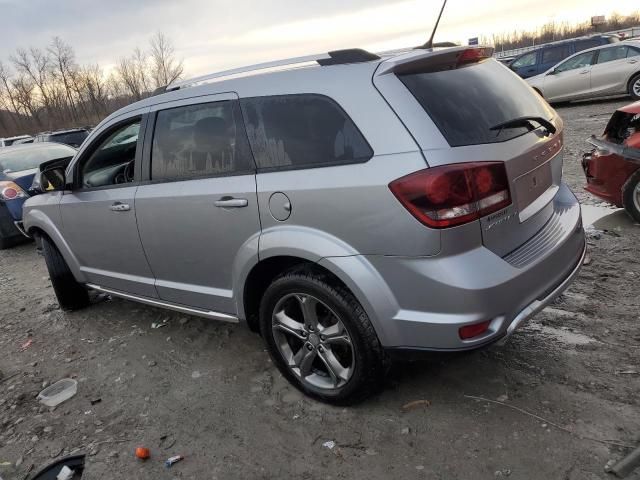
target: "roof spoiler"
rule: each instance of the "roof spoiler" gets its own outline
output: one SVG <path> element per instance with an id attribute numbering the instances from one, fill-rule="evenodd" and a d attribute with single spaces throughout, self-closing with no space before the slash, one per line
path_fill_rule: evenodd
<path id="1" fill-rule="evenodd" d="M 452 70 L 460 67 L 485 60 L 492 57 L 494 49 L 490 47 L 478 47 L 458 46 L 441 50 L 413 50 L 409 53 L 391 58 L 382 63 L 378 69 L 375 75 L 396 74 L 406 74 L 418 72 L 426 73 L 447 70 Z"/>

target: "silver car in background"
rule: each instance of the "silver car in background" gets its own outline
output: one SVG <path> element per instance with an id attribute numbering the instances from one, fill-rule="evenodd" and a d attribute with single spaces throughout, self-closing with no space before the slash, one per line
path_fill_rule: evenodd
<path id="1" fill-rule="evenodd" d="M 528 83 L 549 102 L 560 102 L 576 100 L 581 100 L 620 95 L 629 95 L 636 100 L 640 99 L 640 41 L 626 41 L 609 45 L 594 48 L 575 54 L 544 73 L 527 79 Z"/>
<path id="2" fill-rule="evenodd" d="M 43 251 L 58 300 L 65 310 L 88 306 L 90 289 L 172 310 L 230 322 L 242 321 L 262 335 L 275 364 L 287 379 L 307 394 L 332 403 L 354 403 L 380 388 L 389 352 L 408 350 L 457 351 L 479 348 L 503 339 L 562 292 L 579 271 L 586 247 L 578 201 L 563 181 L 563 123 L 554 110 L 511 70 L 491 58 L 491 49 L 458 47 L 413 50 L 383 57 L 360 50 L 346 50 L 223 72 L 169 86 L 165 92 L 128 106 L 109 116 L 93 131 L 69 165 L 44 165 L 40 180 L 44 193 L 29 200 L 24 208 L 24 225 Z"/>

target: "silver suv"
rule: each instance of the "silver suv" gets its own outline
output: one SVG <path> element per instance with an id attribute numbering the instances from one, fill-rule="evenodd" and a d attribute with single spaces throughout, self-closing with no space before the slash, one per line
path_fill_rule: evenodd
<path id="1" fill-rule="evenodd" d="M 277 367 L 299 390 L 325 401 L 346 404 L 362 399 L 380 386 L 390 352 L 398 350 L 460 351 L 481 347 L 504 338 L 558 295 L 576 275 L 586 249 L 579 204 L 562 180 L 563 124 L 553 109 L 522 80 L 491 57 L 489 49 L 458 47 L 414 51 L 381 57 L 361 50 L 347 50 L 219 73 L 170 86 L 164 92 L 119 110 L 96 127 L 69 165 L 51 164 L 41 167 L 41 194 L 29 200 L 24 208 L 24 226 L 42 248 L 58 300 L 65 310 L 88 306 L 90 289 L 173 310 L 229 322 L 243 321 L 262 335 Z"/>

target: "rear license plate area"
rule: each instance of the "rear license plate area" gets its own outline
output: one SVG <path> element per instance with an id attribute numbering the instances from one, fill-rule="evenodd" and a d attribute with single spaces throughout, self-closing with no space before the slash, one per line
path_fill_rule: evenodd
<path id="1" fill-rule="evenodd" d="M 516 192 L 516 200 L 519 211 L 523 211 L 550 188 L 553 184 L 553 178 L 551 164 L 550 160 L 535 169 L 517 178 L 514 183 Z"/>

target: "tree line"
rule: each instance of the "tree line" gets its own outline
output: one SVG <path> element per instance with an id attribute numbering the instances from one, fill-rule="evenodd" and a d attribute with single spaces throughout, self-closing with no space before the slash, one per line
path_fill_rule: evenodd
<path id="1" fill-rule="evenodd" d="M 487 44 L 493 44 L 497 52 L 504 50 L 508 50 L 531 46 L 558 40 L 568 39 L 590 34 L 620 30 L 628 28 L 640 26 L 640 10 L 627 16 L 614 13 L 607 18 L 604 24 L 596 27 L 591 26 L 591 21 L 575 24 L 571 24 L 567 22 L 550 22 L 533 31 L 516 31 L 497 34 L 490 37 L 482 37 L 482 43 Z"/>
<path id="2" fill-rule="evenodd" d="M 184 71 L 183 60 L 177 58 L 171 41 L 159 31 L 149 41 L 147 49 L 135 48 L 131 54 L 120 58 L 114 68 L 108 73 L 98 64 L 79 64 L 72 46 L 59 37 L 54 37 L 49 44 L 43 48 L 37 47 L 17 48 L 7 61 L 0 61 L 0 138 L 24 133 L 33 134 L 42 131 L 91 125 L 95 125 L 107 115 L 128 104 L 146 97 L 157 88 L 169 84 L 182 76 Z"/>

